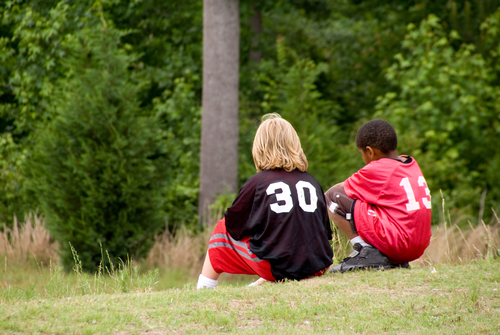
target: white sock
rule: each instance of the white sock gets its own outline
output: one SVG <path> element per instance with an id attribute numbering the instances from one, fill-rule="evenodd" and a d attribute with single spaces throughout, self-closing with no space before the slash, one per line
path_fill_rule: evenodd
<path id="1" fill-rule="evenodd" d="M 214 280 L 204 276 L 205 275 L 200 274 L 199 279 L 197 285 L 197 289 L 207 288 L 210 289 L 214 289 L 216 286 L 218 282 L 218 280 Z"/>
<path id="2" fill-rule="evenodd" d="M 360 236 L 357 236 L 350 240 L 350 241 L 353 246 L 357 243 L 358 243 L 363 247 L 372 246 L 363 240 Z"/>

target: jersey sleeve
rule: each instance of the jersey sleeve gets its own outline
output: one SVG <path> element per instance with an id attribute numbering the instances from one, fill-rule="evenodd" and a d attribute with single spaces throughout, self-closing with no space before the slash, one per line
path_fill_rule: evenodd
<path id="1" fill-rule="evenodd" d="M 381 171 L 381 165 L 374 161 L 364 167 L 347 179 L 344 183 L 344 190 L 347 196 L 353 199 L 360 200 L 367 203 L 376 203 L 383 193 L 385 189 L 385 186 L 391 173 L 388 171 Z"/>
<path id="2" fill-rule="evenodd" d="M 257 175 L 247 180 L 247 181 L 240 190 L 238 195 L 231 206 L 227 210 L 225 213 L 225 221 L 227 230 L 234 239 L 238 240 L 249 235 L 248 228 L 248 222 L 252 209 L 256 190 L 258 182 Z"/>

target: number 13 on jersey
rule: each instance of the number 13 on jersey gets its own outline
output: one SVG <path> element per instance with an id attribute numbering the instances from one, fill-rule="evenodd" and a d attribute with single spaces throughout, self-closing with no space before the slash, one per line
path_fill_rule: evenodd
<path id="1" fill-rule="evenodd" d="M 414 192 L 408 177 L 403 177 L 399 185 L 403 187 L 406 193 L 408 200 L 406 207 L 407 211 L 411 211 L 420 209 L 420 203 L 416 200 Z M 423 176 L 418 176 L 417 182 L 419 187 L 424 187 L 426 197 L 420 199 L 421 200 L 426 209 L 431 209 L 431 200 L 430 191 Z"/>

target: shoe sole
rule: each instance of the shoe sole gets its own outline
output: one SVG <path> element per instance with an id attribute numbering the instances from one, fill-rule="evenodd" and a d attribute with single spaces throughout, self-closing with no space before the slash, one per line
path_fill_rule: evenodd
<path id="1" fill-rule="evenodd" d="M 408 263 L 404 263 L 400 265 L 389 264 L 387 265 L 381 265 L 377 264 L 371 265 L 356 265 L 346 266 L 342 267 L 342 265 L 335 266 L 330 268 L 327 273 L 336 273 L 340 272 L 340 273 L 353 271 L 364 270 L 375 270 L 382 271 L 394 269 L 398 268 L 405 269 L 410 269 L 410 267 Z"/>

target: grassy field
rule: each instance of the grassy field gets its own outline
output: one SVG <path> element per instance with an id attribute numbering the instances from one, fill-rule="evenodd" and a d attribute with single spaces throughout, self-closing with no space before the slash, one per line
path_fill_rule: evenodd
<path id="1" fill-rule="evenodd" d="M 115 334 L 214 333 L 232 332 L 245 334 L 268 333 L 342 333 L 473 334 L 477 333 L 496 334 L 500 333 L 500 261 L 477 261 L 459 265 L 445 265 L 433 267 L 414 266 L 412 270 L 400 270 L 364 272 L 329 275 L 300 282 L 268 283 L 259 287 L 247 287 L 245 283 L 224 283 L 213 290 L 195 290 L 195 280 L 177 289 L 131 289 L 126 293 L 104 293 L 58 290 L 57 286 L 44 291 L 32 288 L 32 294 L 26 294 L 28 289 L 4 288 L 0 294 L 0 334 Z M 79 281 L 65 276 L 63 282 L 55 283 L 62 287 L 67 280 Z M 72 287 L 79 287 L 73 282 Z"/>
<path id="2" fill-rule="evenodd" d="M 183 230 L 174 237 L 167 233 L 157 236 L 155 244 L 148 257 L 140 262 L 121 263 L 92 274 L 82 272 L 76 260 L 74 272 L 64 273 L 58 261 L 57 248 L 40 219 L 35 216 L 0 232 L 0 334 L 138 334 L 241 333 L 246 334 L 269 333 L 335 333 L 442 334 L 500 334 L 500 219 L 491 224 L 461 226 L 454 222 L 446 222 L 434 227 L 430 246 L 419 260 L 412 263 L 412 269 L 328 275 L 300 282 L 268 283 L 259 287 L 246 287 L 256 277 L 223 275 L 216 290 L 194 290 L 210 233 L 195 235 Z M 350 244 L 335 231 L 333 246 L 336 262 L 349 252 Z"/>

